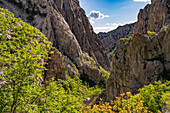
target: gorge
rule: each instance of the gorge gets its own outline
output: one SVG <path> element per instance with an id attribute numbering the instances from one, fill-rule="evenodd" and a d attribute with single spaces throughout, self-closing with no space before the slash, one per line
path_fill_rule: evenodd
<path id="1" fill-rule="evenodd" d="M 100 105 L 101 103 L 108 102 L 109 106 L 118 96 L 121 96 L 122 101 L 125 94 L 128 98 L 129 91 L 130 93 L 129 99 L 137 97 L 140 93 L 139 89 L 150 84 L 157 84 L 154 82 L 160 80 L 163 84 L 164 89 L 162 89 L 158 101 L 156 101 L 159 105 L 153 108 L 144 103 L 144 96 L 141 94 L 138 99 L 142 109 L 139 113 L 148 110 L 153 112 L 157 111 L 164 112 L 163 105 L 170 105 L 161 101 L 164 99 L 169 101 L 169 99 L 162 98 L 166 95 L 170 96 L 170 83 L 168 82 L 170 79 L 170 0 L 151 0 L 151 4 L 146 5 L 145 8 L 140 10 L 137 22 L 121 26 L 107 33 L 101 32 L 97 34 L 94 31 L 85 12 L 80 6 L 79 0 L 2 0 L 0 3 L 0 13 L 1 17 L 0 26 L 0 43 L 2 47 L 0 47 L 0 96 L 2 99 L 2 104 L 0 101 L 1 112 L 7 112 L 4 110 L 8 109 L 10 113 L 15 113 L 18 109 L 21 112 L 26 112 L 19 106 L 28 105 L 23 109 L 28 109 L 27 113 L 40 110 L 42 112 L 87 112 L 82 110 L 90 110 L 94 108 L 95 104 Z M 19 67 L 21 65 L 15 63 L 15 60 L 10 62 L 12 57 L 4 57 L 5 51 L 9 54 L 14 55 L 14 59 L 24 52 L 15 54 L 28 46 L 28 53 L 34 51 L 34 47 L 32 43 L 37 43 L 37 48 L 35 45 L 35 51 L 42 48 L 41 53 L 37 52 L 36 63 L 43 69 L 40 72 L 41 77 L 33 77 L 37 74 L 32 74 L 33 78 L 25 85 L 17 86 L 20 82 L 28 79 L 32 72 L 29 69 L 25 76 L 9 66 L 14 64 Z M 4 80 L 8 78 L 8 75 L 3 74 L 8 72 L 11 78 L 16 75 L 18 81 L 14 84 L 12 84 L 15 79 Z M 14 47 L 12 48 L 15 41 L 22 47 L 15 51 Z M 117 108 L 115 112 L 124 112 L 122 107 L 122 111 Z M 32 110 L 29 111 L 29 109 L 32 103 L 34 104 Z M 105 112 L 111 113 L 108 106 Z M 50 41 L 49 45 L 42 46 L 47 43 L 46 40 Z M 36 66 L 30 69 L 33 70 L 38 70 Z M 30 92 L 25 97 L 24 93 L 26 92 Z M 3 71 L 9 67 L 9 71 Z M 17 85 L 11 91 L 11 87 Z M 35 55 L 30 55 L 30 59 Z M 8 82 L 13 85 L 8 86 Z M 112 109 L 113 109 L 115 105 L 111 105 Z M 36 84 L 34 87 L 34 78 Z M 12 106 L 10 110 L 8 105 Z M 25 59 L 25 56 L 20 57 Z M 7 83 L 7 86 L 2 86 Z M 20 89 L 15 91 L 15 88 Z M 18 105 L 15 109 L 15 104 Z M 26 71 L 28 69 L 23 67 Z M 4 93 L 3 91 L 10 91 Z M 7 100 L 5 96 L 9 97 Z M 17 70 L 22 71 L 20 68 Z M 18 38 L 15 32 L 17 32 Z M 126 104 L 129 105 L 128 101 Z"/>

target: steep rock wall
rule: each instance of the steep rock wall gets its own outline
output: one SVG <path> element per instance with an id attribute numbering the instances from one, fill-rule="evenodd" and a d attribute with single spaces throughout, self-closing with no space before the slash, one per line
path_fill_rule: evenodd
<path id="1" fill-rule="evenodd" d="M 40 0 L 42 1 L 36 0 L 5 0 L 0 3 L 0 7 L 5 8 L 14 13 L 16 17 L 19 17 L 25 21 L 37 28 L 52 42 L 53 46 L 57 48 L 62 54 L 62 59 L 58 53 L 56 53 L 56 56 L 52 56 L 52 58 L 49 64 L 49 68 L 48 76 L 56 76 L 56 78 L 63 78 L 58 74 L 67 70 L 68 70 L 71 75 L 79 76 L 82 75 L 95 82 L 95 83 L 99 82 L 103 80 L 102 73 L 99 69 L 101 64 L 105 69 L 109 70 L 109 61 L 106 54 L 105 50 L 102 44 L 98 38 L 97 40 L 97 36 L 94 32 L 85 14 L 84 10 L 80 8 L 78 0 Z M 61 61 L 64 66 L 57 70 L 57 68 Z M 56 62 L 56 58 L 58 58 L 58 63 Z M 89 54 L 85 54 L 86 51 Z M 45 76 L 48 78 L 50 77 Z"/>
<path id="2" fill-rule="evenodd" d="M 109 101 L 122 93 L 127 92 L 129 91 L 133 93 L 137 93 L 139 88 L 144 87 L 142 86 L 147 85 L 150 83 L 154 83 L 154 81 L 160 80 L 164 81 L 165 80 L 170 80 L 170 26 L 167 28 L 163 26 L 168 26 L 170 23 L 170 1 L 168 0 L 151 0 L 151 4 L 146 5 L 144 9 L 141 9 L 138 15 L 138 20 L 133 29 L 134 37 L 128 41 L 123 43 L 123 44 L 118 45 L 117 51 L 115 56 L 113 59 L 111 69 L 111 73 L 110 77 L 107 82 L 106 88 L 107 100 Z M 154 32 L 147 35 L 147 31 L 151 31 Z"/>
<path id="3" fill-rule="evenodd" d="M 123 26 L 119 26 L 118 28 L 107 33 L 101 33 L 103 32 L 98 33 L 98 36 L 99 38 L 102 42 L 103 43 L 107 53 L 108 54 L 112 52 L 113 52 L 113 51 L 117 46 L 119 42 L 120 37 L 121 38 L 125 38 L 131 35 L 134 27 L 135 23 L 131 23 L 133 24 L 127 24 Z"/>
<path id="4" fill-rule="evenodd" d="M 147 33 L 148 30 L 154 32 L 158 32 L 165 24 L 165 26 L 169 24 L 170 22 L 170 1 L 168 0 L 151 0 L 151 4 L 146 5 L 144 9 L 141 9 L 138 15 L 138 20 L 133 30 L 133 33 L 145 33 L 143 34 Z"/>
<path id="5" fill-rule="evenodd" d="M 107 96 L 107 100 L 109 101 L 122 93 L 127 92 L 129 91 L 133 93 L 137 93 L 137 90 L 145 85 L 147 85 L 150 83 L 154 83 L 154 81 L 161 80 L 163 81 L 167 79 L 169 80 L 170 78 L 170 25 L 167 29 L 163 29 L 157 34 L 150 36 L 140 34 L 136 34 L 132 39 L 127 42 L 118 46 L 117 52 L 112 62 L 112 68 L 110 77 L 107 82 L 106 88 Z"/>

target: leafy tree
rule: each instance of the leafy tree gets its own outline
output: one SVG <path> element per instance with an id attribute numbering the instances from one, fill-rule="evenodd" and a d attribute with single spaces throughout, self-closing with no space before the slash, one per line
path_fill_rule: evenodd
<path id="1" fill-rule="evenodd" d="M 39 74 L 43 73 L 44 69 L 45 69 L 43 65 L 44 65 L 43 59 L 48 58 L 48 53 L 47 49 L 49 45 L 49 43 L 46 38 L 40 31 L 26 23 L 25 23 L 19 19 L 15 18 L 13 14 L 4 9 L 0 8 L 0 34 L 1 32 L 0 39 L 0 65 L 2 68 L 2 76 L 0 76 L 0 79 L 4 81 L 2 85 L 1 83 L 0 96 L 1 100 L 0 104 L 0 108 L 1 112 L 9 112 L 13 113 L 18 111 L 19 110 L 23 109 L 27 111 L 27 109 L 33 109 L 37 107 L 33 104 L 37 94 L 36 95 L 37 89 L 36 88 L 41 80 L 41 75 Z"/>
<path id="2" fill-rule="evenodd" d="M 70 78 L 69 75 L 67 81 L 60 80 L 56 81 L 53 80 L 47 81 L 43 84 L 41 83 L 42 79 L 42 75 L 45 69 L 44 65 L 45 65 L 44 59 L 48 59 L 48 55 L 54 53 L 48 51 L 50 43 L 44 35 L 37 29 L 24 22 L 20 19 L 15 18 L 12 13 L 4 9 L 0 8 L 0 65 L 2 73 L 0 77 L 1 82 L 0 85 L 0 113 L 6 112 L 13 113 L 20 112 L 37 113 L 42 112 L 48 113 L 59 112 L 67 112 L 72 113 L 78 112 L 83 103 L 81 102 L 85 99 L 89 97 L 95 97 L 102 90 L 96 87 L 89 88 L 87 84 L 85 86 L 82 82 L 79 78 Z"/>

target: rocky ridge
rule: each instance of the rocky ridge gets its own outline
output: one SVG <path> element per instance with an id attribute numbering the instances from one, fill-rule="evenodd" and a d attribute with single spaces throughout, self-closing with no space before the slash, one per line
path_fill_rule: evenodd
<path id="1" fill-rule="evenodd" d="M 146 5 L 144 9 L 141 9 L 138 15 L 138 20 L 133 30 L 133 33 L 144 33 L 144 34 L 148 32 L 146 31 L 158 32 L 165 24 L 165 26 L 169 24 L 170 22 L 170 1 L 168 0 L 151 0 L 151 4 Z"/>
<path id="2" fill-rule="evenodd" d="M 152 0 L 151 4 L 146 6 L 143 10 L 140 10 L 140 12 L 138 16 L 138 20 L 134 27 L 133 32 L 135 34 L 133 38 L 118 45 L 117 51 L 114 58 L 113 59 L 112 63 L 111 74 L 108 80 L 107 79 L 106 91 L 107 97 L 107 101 L 109 101 L 115 97 L 120 95 L 122 93 L 127 92 L 129 91 L 133 93 L 137 93 L 139 88 L 140 88 L 151 83 L 154 83 L 154 81 L 161 80 L 161 81 L 170 80 L 170 26 L 170 22 L 168 17 L 169 15 L 170 6 L 169 4 L 169 0 Z M 148 34 L 147 31 L 152 31 Z"/>
<path id="3" fill-rule="evenodd" d="M 106 51 L 108 55 L 112 53 L 113 53 L 114 49 L 116 48 L 119 43 L 119 39 L 121 38 L 125 38 L 131 35 L 133 30 L 133 28 L 135 24 L 136 23 L 131 23 L 133 24 L 127 24 L 123 26 L 119 26 L 118 28 L 107 33 L 103 33 L 103 32 L 98 33 L 98 36 L 100 40 L 101 40 L 104 45 L 104 46 L 106 49 Z"/>
<path id="4" fill-rule="evenodd" d="M 50 57 L 53 58 L 49 61 L 49 65 L 47 65 L 48 71 L 45 76 L 45 78 L 50 78 L 52 75 L 56 78 L 62 78 L 60 79 L 66 78 L 65 70 L 67 70 L 70 75 L 81 76 L 85 77 L 97 83 L 103 81 L 102 75 L 106 73 L 99 70 L 101 66 L 108 70 L 109 70 L 109 61 L 106 54 L 105 50 L 102 44 L 93 30 L 87 18 L 83 9 L 79 5 L 79 0 L 62 0 L 58 1 L 54 0 L 40 0 L 42 1 L 36 0 L 5 0 L 0 3 L 0 6 L 7 9 L 15 14 L 15 16 L 20 18 L 37 28 L 52 42 L 53 46 L 57 48 L 61 52 L 54 52 L 56 53 Z"/>
<path id="5" fill-rule="evenodd" d="M 112 69 L 110 77 L 107 82 L 106 90 L 107 94 L 107 99 L 108 101 L 112 99 L 122 93 L 127 92 L 129 91 L 133 93 L 137 93 L 137 90 L 145 85 L 147 85 L 151 83 L 154 83 L 154 81 L 161 80 L 163 81 L 167 79 L 169 80 L 170 78 L 170 26 L 167 28 L 163 29 L 157 34 L 150 36 L 140 34 L 136 34 L 132 39 L 127 42 L 125 42 L 118 47 L 117 52 L 112 62 Z"/>

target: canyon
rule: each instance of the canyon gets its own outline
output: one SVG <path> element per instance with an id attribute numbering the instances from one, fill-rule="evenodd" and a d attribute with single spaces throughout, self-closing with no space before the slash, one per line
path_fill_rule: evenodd
<path id="1" fill-rule="evenodd" d="M 0 7 L 7 9 L 15 14 L 15 16 L 21 18 L 25 22 L 26 22 L 40 30 L 52 43 L 52 45 L 55 49 L 53 54 L 49 56 L 52 58 L 47 60 L 48 64 L 46 67 L 48 69 L 43 76 L 44 81 L 48 80 L 54 77 L 57 79 L 67 80 L 67 71 L 70 78 L 78 77 L 87 82 L 92 86 L 97 84 L 102 86 L 104 94 L 105 101 L 110 101 L 121 94 L 129 91 L 134 94 L 138 93 L 138 89 L 155 81 L 161 80 L 163 82 L 170 79 L 170 26 L 168 26 L 170 23 L 170 0 L 153 0 L 143 9 L 141 9 L 138 15 L 138 22 L 121 26 L 114 30 L 107 33 L 100 33 L 97 35 L 94 31 L 84 11 L 80 6 L 78 0 L 41 0 L 41 2 L 38 0 L 5 0 L 0 2 Z M 130 37 L 129 36 L 133 37 L 127 41 L 120 43 L 118 39 Z M 112 59 L 111 67 L 108 56 L 113 53 L 115 54 Z M 108 76 L 107 81 L 104 75 Z"/>

